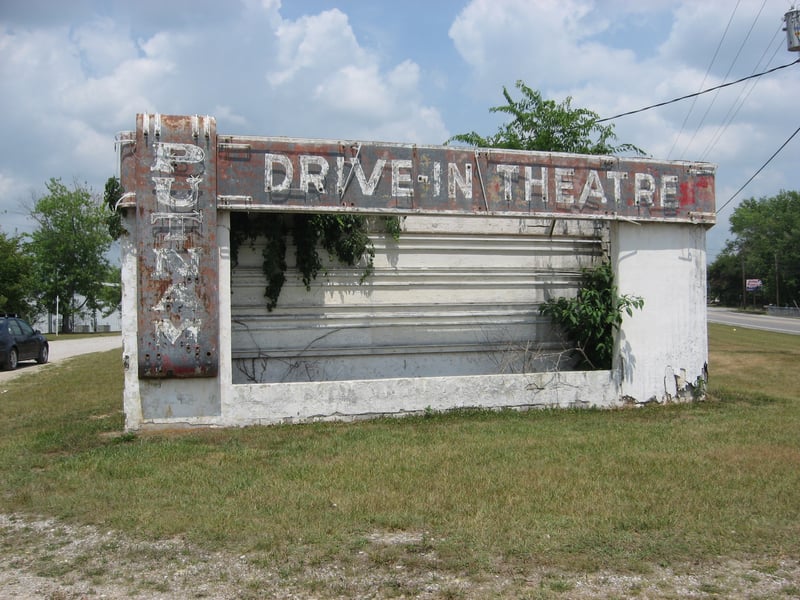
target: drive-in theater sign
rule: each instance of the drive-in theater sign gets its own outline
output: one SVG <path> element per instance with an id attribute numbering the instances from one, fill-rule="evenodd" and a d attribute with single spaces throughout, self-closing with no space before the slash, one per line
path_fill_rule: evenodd
<path id="1" fill-rule="evenodd" d="M 625 402 L 665 401 L 699 393 L 705 371 L 705 231 L 715 221 L 713 165 L 628 158 L 367 142 L 287 139 L 218 134 L 213 117 L 139 114 L 135 130 L 117 136 L 123 196 L 120 202 L 128 231 L 122 246 L 126 426 L 132 428 L 173 425 L 237 425 L 401 413 L 466 406 L 609 406 Z M 263 287 L 257 239 L 231 257 L 231 214 L 339 212 L 404 216 L 404 232 L 396 242 L 375 233 L 375 277 L 359 286 L 332 265 L 310 293 L 293 284 L 290 264 L 285 297 L 271 313 L 257 300 Z M 557 370 L 556 333 L 538 314 L 537 305 L 550 296 L 574 295 L 582 268 L 610 259 L 620 292 L 643 296 L 646 306 L 622 323 L 612 371 Z"/>

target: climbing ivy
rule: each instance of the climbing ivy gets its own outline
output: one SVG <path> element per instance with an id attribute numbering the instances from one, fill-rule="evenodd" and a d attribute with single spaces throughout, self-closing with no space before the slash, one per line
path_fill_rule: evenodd
<path id="1" fill-rule="evenodd" d="M 367 217 L 356 214 L 345 214 L 297 213 L 288 215 L 233 213 L 231 217 L 231 249 L 233 265 L 237 264 L 239 246 L 249 240 L 251 244 L 259 237 L 265 238 L 262 267 L 267 281 L 265 292 L 267 310 L 271 311 L 275 308 L 285 280 L 287 239 L 290 234 L 295 242 L 296 254 L 296 264 L 306 289 L 310 290 L 311 282 L 316 278 L 323 265 L 318 249 L 322 248 L 344 265 L 355 266 L 363 262 L 365 267 L 358 283 L 363 282 L 374 270 L 374 246 L 368 234 L 369 224 Z M 397 240 L 402 229 L 399 217 L 384 217 L 385 232 Z"/>
<path id="2" fill-rule="evenodd" d="M 580 288 L 575 298 L 564 298 L 550 299 L 540 306 L 540 313 L 551 317 L 562 329 L 567 336 L 576 343 L 576 349 L 580 357 L 579 366 L 594 369 L 610 369 L 612 365 L 614 342 L 614 332 L 621 326 L 623 312 L 631 316 L 634 309 L 641 309 L 645 303 L 642 297 L 627 295 L 618 295 L 610 262 L 605 262 L 594 268 L 583 270 Z"/>

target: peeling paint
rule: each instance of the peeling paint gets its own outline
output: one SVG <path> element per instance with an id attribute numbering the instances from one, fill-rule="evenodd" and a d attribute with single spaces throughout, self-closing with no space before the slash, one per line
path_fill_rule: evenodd
<path id="1" fill-rule="evenodd" d="M 411 413 L 425 409 L 444 410 L 462 407 L 513 408 L 639 405 L 701 398 L 705 392 L 707 351 L 705 307 L 705 228 L 715 222 L 714 166 L 676 161 L 420 146 L 402 144 L 217 136 L 215 121 L 211 117 L 155 115 L 138 115 L 136 132 L 118 137 L 121 179 L 126 193 L 122 204 L 132 237 L 123 245 L 123 302 L 126 427 L 179 423 L 191 425 L 239 425 Z M 438 216 L 491 216 L 550 220 L 550 238 L 557 220 L 611 222 L 609 252 L 621 293 L 645 297 L 645 309 L 622 323 L 613 371 L 487 376 L 445 376 L 281 384 L 233 385 L 231 349 L 229 214 L 234 211 L 338 212 Z"/>
<path id="2" fill-rule="evenodd" d="M 140 116 L 137 120 L 137 127 L 132 144 L 126 144 L 120 157 L 123 188 L 136 193 L 136 222 L 135 233 L 138 270 L 138 373 L 143 378 L 215 377 L 218 373 L 219 345 L 218 299 L 216 293 L 219 283 L 218 253 L 216 245 L 216 138 L 214 120 L 204 117 L 201 136 L 199 117 Z"/>
<path id="3" fill-rule="evenodd" d="M 591 218 L 714 223 L 714 167 L 706 164 L 656 161 L 648 159 L 596 157 L 551 153 L 453 148 L 399 144 L 222 136 L 218 162 L 219 194 L 228 200 L 221 208 L 232 210 L 318 210 L 405 211 L 410 214 L 484 214 L 540 216 L 556 214 L 566 218 Z M 446 183 L 446 197 L 442 197 L 442 184 Z"/>

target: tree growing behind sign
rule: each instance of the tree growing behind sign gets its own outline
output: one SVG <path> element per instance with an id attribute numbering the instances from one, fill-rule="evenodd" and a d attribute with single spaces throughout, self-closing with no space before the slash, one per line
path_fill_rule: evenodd
<path id="1" fill-rule="evenodd" d="M 63 316 L 63 332 L 71 331 L 74 316 L 84 309 L 96 309 L 104 306 L 107 293 L 103 284 L 112 276 L 109 263 L 105 256 L 112 241 L 108 232 L 105 208 L 87 187 L 76 184 L 70 190 L 58 179 L 51 179 L 46 185 L 47 193 L 38 199 L 30 210 L 30 215 L 39 227 L 30 235 L 26 247 L 33 261 L 33 276 L 37 284 L 37 300 L 42 309 L 55 313 L 57 298 L 59 299 L 59 311 Z"/>
<path id="2" fill-rule="evenodd" d="M 504 85 L 502 92 L 507 104 L 490 108 L 490 112 L 511 115 L 511 120 L 500 127 L 496 134 L 485 137 L 475 132 L 459 134 L 448 140 L 479 147 L 500 148 L 529 151 L 539 151 L 587 154 L 616 154 L 629 152 L 639 155 L 645 154 L 641 149 L 630 143 L 615 144 L 616 136 L 613 125 L 598 124 L 599 116 L 591 110 L 572 107 L 570 97 L 559 103 L 553 100 L 545 100 L 540 93 L 519 80 L 515 85 L 522 94 L 522 98 L 516 101 Z"/>
<path id="3" fill-rule="evenodd" d="M 726 246 L 709 267 L 708 276 L 711 297 L 725 304 L 750 304 L 750 297 L 744 287 L 745 280 L 751 278 L 762 279 L 764 288 L 759 294 L 760 303 L 795 306 L 800 304 L 800 191 L 782 191 L 773 197 L 751 198 L 742 201 L 734 210 L 730 220 L 730 231 L 734 237 L 726 242 Z"/>
<path id="4" fill-rule="evenodd" d="M 507 104 L 491 108 L 491 112 L 505 113 L 512 117 L 510 121 L 501 126 L 495 135 L 484 137 L 475 132 L 457 135 L 449 140 L 475 146 L 530 151 L 563 152 L 585 154 L 615 154 L 629 152 L 640 155 L 645 153 L 632 143 L 615 144 L 616 136 L 613 125 L 601 125 L 597 114 L 587 109 L 573 108 L 569 97 L 560 103 L 544 99 L 541 94 L 518 80 L 515 87 L 522 92 L 522 98 L 516 101 L 505 86 L 502 91 Z M 632 315 L 634 309 L 641 309 L 645 302 L 640 296 L 618 295 L 610 262 L 604 261 L 596 267 L 583 272 L 580 288 L 574 298 L 561 297 L 549 299 L 540 306 L 540 313 L 549 316 L 575 345 L 579 367 L 594 369 L 611 369 L 615 334 L 622 321 L 622 312 Z"/>

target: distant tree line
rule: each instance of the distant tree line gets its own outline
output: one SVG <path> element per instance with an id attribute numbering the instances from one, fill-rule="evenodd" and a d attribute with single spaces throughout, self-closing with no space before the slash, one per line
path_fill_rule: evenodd
<path id="1" fill-rule="evenodd" d="M 761 306 L 767 304 L 797 307 L 800 302 L 800 191 L 781 191 L 776 196 L 746 199 L 735 209 L 730 219 L 730 231 L 733 235 L 708 269 L 709 296 L 711 300 L 730 306 Z M 756 290 L 747 290 L 746 280 L 761 280 L 763 286 Z"/>
<path id="2" fill-rule="evenodd" d="M 12 235 L 0 230 L 0 313 L 15 313 L 32 321 L 48 313 L 61 315 L 61 332 L 70 332 L 76 315 L 102 313 L 105 317 L 118 308 L 120 301 L 119 268 L 111 265 L 106 255 L 114 239 L 119 236 L 118 216 L 109 207 L 109 186 L 118 193 L 118 183 L 113 177 L 106 186 L 106 199 L 101 198 L 84 185 L 74 184 L 70 189 L 58 179 L 50 179 L 46 184 L 46 193 L 34 201 L 28 212 L 37 227 L 31 233 Z"/>

